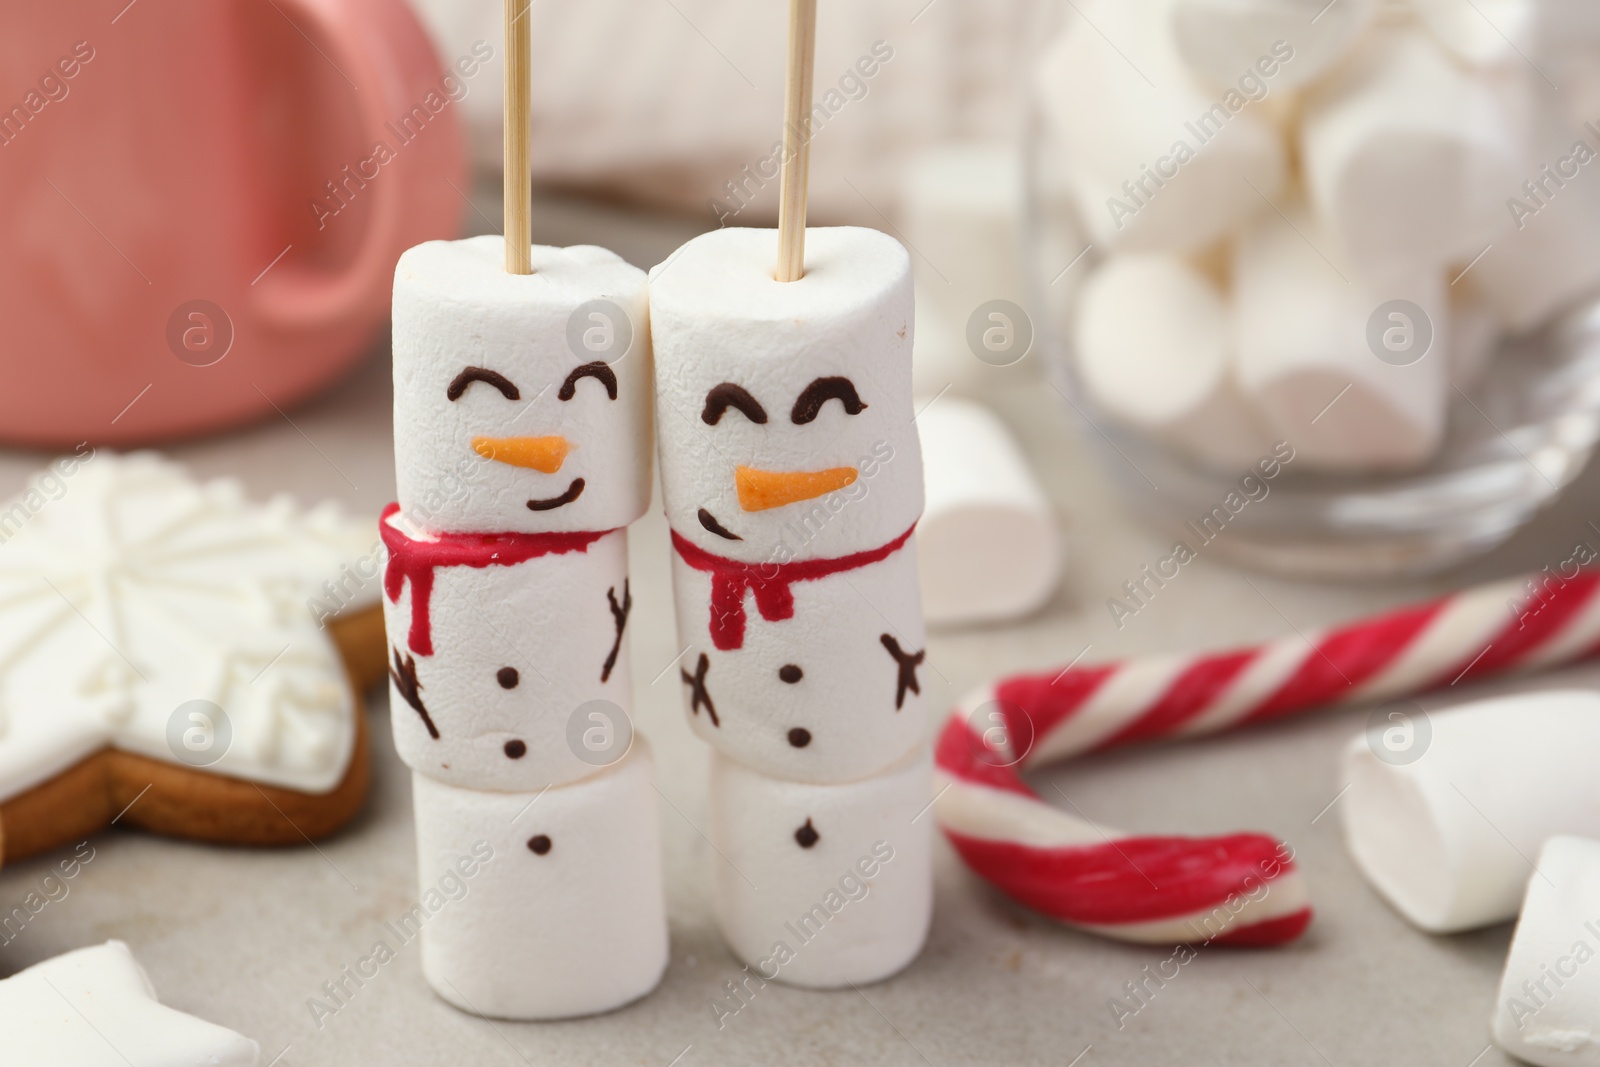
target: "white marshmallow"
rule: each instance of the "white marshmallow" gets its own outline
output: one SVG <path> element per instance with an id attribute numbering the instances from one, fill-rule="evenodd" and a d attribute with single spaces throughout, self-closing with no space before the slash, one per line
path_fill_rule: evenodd
<path id="1" fill-rule="evenodd" d="M 595 1014 L 622 1006 L 652 991 L 664 971 L 668 953 L 656 799 L 648 744 L 638 737 L 629 756 L 607 772 L 577 784 L 526 793 L 479 792 L 454 788 L 422 775 L 413 776 L 422 898 L 416 918 L 399 920 L 409 931 L 420 924 L 423 974 L 440 997 L 463 1010 L 493 1017 L 532 1020 Z M 438 900 L 440 882 L 447 877 L 468 887 L 460 898 Z"/>
<path id="2" fill-rule="evenodd" d="M 541 556 L 513 565 L 435 567 L 428 606 L 430 653 L 418 649 L 417 581 L 406 580 L 396 601 L 384 601 L 391 646 L 391 715 L 398 755 L 414 770 L 462 788 L 524 792 L 588 777 L 625 751 L 633 705 L 627 627 L 619 629 L 617 611 L 626 619 L 630 596 L 627 574 L 627 530 L 605 534 L 582 550 Z M 606 753 L 580 743 L 592 725 L 611 730 Z M 416 540 L 421 536 L 396 513 L 387 521 Z M 589 717 L 595 713 L 612 722 L 602 725 Z"/>
<path id="3" fill-rule="evenodd" d="M 927 647 L 919 594 L 917 538 L 880 562 L 833 576 L 793 583 L 794 617 L 769 620 L 747 594 L 744 601 L 744 634 L 740 648 L 719 649 L 711 629 L 713 578 L 674 554 L 673 575 L 679 639 L 689 647 L 679 666 L 692 728 L 706 743 L 768 776 L 799 781 L 848 782 L 881 772 L 926 741 L 929 713 L 922 691 L 930 672 L 921 659 Z M 704 700 L 696 696 L 695 677 L 704 683 Z M 848 510 L 834 521 L 850 522 Z"/>
<path id="4" fill-rule="evenodd" d="M 613 254 L 595 247 L 533 248 L 534 275 L 518 276 L 504 272 L 504 239 L 491 236 L 452 242 L 429 242 L 404 252 L 396 269 L 393 331 L 397 481 L 401 510 L 423 530 L 458 532 L 604 531 L 623 527 L 644 513 L 650 497 L 651 364 L 645 275 Z M 517 440 L 560 438 L 568 452 L 551 472 L 513 464 Z M 569 380 L 576 367 L 605 362 L 618 390 L 614 401 L 603 376 Z M 458 379 L 470 367 L 501 374 L 516 398 L 489 382 Z M 503 461 L 486 459 L 479 449 L 497 453 Z"/>
<path id="5" fill-rule="evenodd" d="M 777 231 L 727 228 L 696 237 L 651 272 L 651 321 L 656 344 L 657 402 L 665 509 L 672 529 L 712 553 L 747 563 L 838 557 L 884 545 L 909 530 L 923 510 L 923 489 L 911 391 L 912 289 L 909 256 L 899 242 L 876 230 L 824 227 L 807 231 L 806 276 L 790 284 L 776 282 Z M 737 467 L 769 472 L 826 472 L 852 481 L 848 487 L 783 506 L 748 511 L 740 502 Z M 845 400 L 828 399 L 807 422 L 795 422 L 797 403 L 819 380 L 846 378 L 864 407 L 852 416 Z M 745 391 L 759 406 L 760 425 L 735 405 L 722 409 L 714 426 L 706 421 L 714 389 L 727 383 Z M 844 508 L 844 517 L 796 538 L 799 521 Z M 703 509 L 739 541 L 709 533 L 698 515 Z"/>
<path id="6" fill-rule="evenodd" d="M 1343 0 L 1330 6 L 1327 0 L 1178 0 L 1174 13 L 1176 37 L 1184 59 L 1197 74 L 1218 86 L 1234 85 L 1252 73 L 1262 80 L 1276 67 L 1273 77 L 1276 86 L 1287 89 L 1306 85 L 1323 74 L 1348 53 L 1377 10 L 1374 0 Z M 1278 64 L 1273 46 L 1287 45 L 1293 57 Z"/>
<path id="7" fill-rule="evenodd" d="M 1054 591 L 1060 575 L 1060 536 L 1053 510 L 1018 443 L 995 415 L 977 404 L 946 398 L 924 409 L 917 420 L 923 448 L 927 509 L 919 528 L 917 552 L 925 618 L 934 625 L 1004 620 L 1027 614 L 1041 607 Z"/>
<path id="8" fill-rule="evenodd" d="M 1314 207 L 1353 262 L 1370 273 L 1439 271 L 1450 260 L 1470 260 L 1485 248 L 1502 225 L 1505 194 L 1521 181 L 1519 137 L 1502 102 L 1489 83 L 1458 70 L 1432 39 L 1410 28 L 1392 28 L 1371 34 L 1351 59 L 1308 95 L 1302 128 L 1303 169 Z"/>
<path id="9" fill-rule="evenodd" d="M 1552 316 L 1583 300 L 1600 294 L 1600 256 L 1592 236 L 1600 231 L 1600 158 L 1596 158 L 1600 135 L 1575 123 L 1551 121 L 1555 94 L 1549 93 L 1534 108 L 1532 121 L 1542 127 L 1519 176 L 1520 186 L 1508 188 L 1498 201 L 1500 225 L 1491 247 L 1462 280 L 1478 292 L 1510 331 L 1521 333 L 1537 328 Z"/>
<path id="10" fill-rule="evenodd" d="M 1233 326 L 1222 296 L 1213 282 L 1193 266 L 1174 256 L 1120 255 L 1111 257 L 1094 272 L 1083 288 L 1074 333 L 1077 365 L 1085 387 L 1099 409 L 1122 423 L 1152 435 L 1217 467 L 1249 466 L 1272 448 L 1266 432 L 1242 400 L 1232 374 Z"/>
<path id="11" fill-rule="evenodd" d="M 902 201 L 905 236 L 912 249 L 917 295 L 917 339 L 913 364 L 914 390 L 920 396 L 935 396 L 952 385 L 957 392 L 972 392 L 1007 366 L 1026 358 L 1027 350 L 996 353 L 986 362 L 975 354 L 967 336 L 969 321 L 981 306 L 1000 299 L 1025 308 L 1029 304 L 1024 276 L 1024 179 L 1021 155 L 1012 145 L 969 143 L 933 149 L 919 155 L 909 164 Z"/>
<path id="12" fill-rule="evenodd" d="M 1549 837 L 1564 833 L 1600 836 L 1600 775 L 1594 774 L 1593 753 L 1600 749 L 1600 695 L 1585 691 L 1558 691 L 1490 699 L 1428 716 L 1428 744 L 1421 757 L 1405 765 L 1381 760 L 1373 747 L 1385 748 L 1382 733 L 1354 738 L 1342 759 L 1341 780 L 1350 784 L 1342 806 L 1346 842 L 1355 863 L 1372 885 L 1408 920 L 1431 933 L 1457 932 L 1504 921 L 1515 916 L 1530 873 L 1529 860 Z M 1421 745 L 1422 725 L 1395 719 L 1391 730 L 1410 731 L 1408 744 Z"/>
<path id="13" fill-rule="evenodd" d="M 1522 62 L 1537 49 L 1541 5 L 1548 6 L 1546 0 L 1410 0 L 1424 27 L 1457 57 L 1475 66 L 1491 66 Z"/>
<path id="14" fill-rule="evenodd" d="M 720 755 L 713 756 L 710 786 L 710 836 L 718 851 L 714 880 L 717 919 L 730 948 L 763 978 L 805 987 L 830 988 L 882 980 L 904 968 L 921 950 L 931 918 L 932 765 L 924 751 L 878 777 L 843 785 L 798 784 L 764 777 Z"/>
<path id="15" fill-rule="evenodd" d="M 1520 1060 L 1544 1067 L 1600 1065 L 1600 938 L 1600 842 L 1565 835 L 1548 840 L 1539 854 L 1536 873 L 1531 877 L 1503 976 L 1493 1024 L 1494 1041 L 1505 1051 Z"/>
<path id="16" fill-rule="evenodd" d="M 1041 100 L 1047 139 L 1060 138 L 1074 174 L 1067 179 L 1076 191 L 1084 221 L 1097 245 L 1124 251 L 1191 251 L 1213 243 L 1263 207 L 1262 198 L 1276 195 L 1287 170 L 1285 144 L 1267 116 L 1236 90 L 1216 91 L 1198 84 L 1178 57 L 1172 24 L 1173 0 L 1103 4 L 1093 8 L 1093 25 L 1079 18 L 1047 52 L 1037 71 L 1035 90 Z"/>
<path id="17" fill-rule="evenodd" d="M 1417 274 L 1387 282 L 1369 281 L 1337 257 L 1336 245 L 1296 205 L 1285 216 L 1267 215 L 1238 239 L 1234 261 L 1234 296 L 1240 384 L 1277 436 L 1295 447 L 1299 464 L 1329 470 L 1401 469 L 1426 462 L 1438 446 L 1443 432 L 1450 366 L 1449 312 L 1441 276 Z M 1402 367 L 1379 359 L 1369 341 L 1369 326 L 1381 307 L 1392 300 L 1406 300 L 1423 310 L 1428 323 L 1412 322 L 1411 342 L 1419 345 L 1426 329 L 1432 332 L 1431 348 L 1418 360 Z M 1405 323 L 1382 316 L 1385 330 L 1403 330 Z"/>

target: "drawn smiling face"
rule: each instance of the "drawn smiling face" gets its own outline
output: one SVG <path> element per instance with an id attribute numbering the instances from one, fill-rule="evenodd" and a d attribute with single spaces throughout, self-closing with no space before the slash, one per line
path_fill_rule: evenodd
<path id="1" fill-rule="evenodd" d="M 607 530 L 625 525 L 640 516 L 648 504 L 651 430 L 649 341 L 644 274 L 600 248 L 534 248 L 535 275 L 518 277 L 504 273 L 500 238 L 474 238 L 463 242 L 433 242 L 406 252 L 397 269 L 394 336 L 397 476 L 402 510 L 418 526 L 441 532 L 546 532 Z"/>
<path id="2" fill-rule="evenodd" d="M 727 229 L 696 239 L 655 272 L 652 293 L 663 488 L 671 527 L 706 551 L 745 562 L 836 557 L 880 546 L 903 534 L 921 513 L 924 492 L 910 387 L 911 293 L 906 254 L 892 238 L 864 229 L 811 230 L 805 279 L 780 284 L 770 276 L 777 245 L 770 231 Z"/>

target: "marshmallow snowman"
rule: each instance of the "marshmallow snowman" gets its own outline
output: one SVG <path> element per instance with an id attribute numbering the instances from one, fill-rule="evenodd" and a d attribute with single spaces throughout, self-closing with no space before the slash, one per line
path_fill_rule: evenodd
<path id="1" fill-rule="evenodd" d="M 664 969 L 667 939 L 649 749 L 632 736 L 627 624 L 632 605 L 624 527 L 641 515 L 649 500 L 652 378 L 645 275 L 602 248 L 532 248 L 532 275 L 505 273 L 502 238 L 423 244 L 404 253 L 397 267 L 394 310 L 395 408 L 398 502 L 385 513 L 380 529 L 389 554 L 383 591 L 391 652 L 391 709 L 397 751 L 412 769 L 423 882 L 482 842 L 496 854 L 467 897 L 432 919 L 424 934 L 424 974 L 440 997 L 467 1011 L 516 1019 L 557 1018 L 610 1010 L 653 989 Z M 533 812 L 544 830 L 521 833 Z"/>
<path id="2" fill-rule="evenodd" d="M 663 492 L 674 544 L 674 585 L 691 724 L 701 738 L 761 774 L 801 781 L 844 783 L 880 772 L 907 755 L 927 734 L 922 694 L 924 641 L 913 532 L 924 505 L 921 460 L 911 397 L 912 287 L 909 257 L 899 243 L 875 230 L 838 228 L 809 231 L 806 275 L 797 282 L 776 282 L 777 233 L 730 228 L 697 237 L 652 272 L 651 295 Z"/>
<path id="3" fill-rule="evenodd" d="M 795 282 L 777 282 L 778 234 L 728 228 L 696 238 L 652 272 L 651 302 L 663 492 L 674 545 L 674 585 L 687 707 L 694 730 L 715 748 L 710 794 L 712 837 L 722 862 L 714 877 L 719 921 L 729 948 L 766 978 L 812 987 L 837 987 L 885 978 L 909 964 L 924 943 L 931 898 L 928 829 L 913 818 L 930 804 L 931 780 L 922 689 L 925 654 L 914 532 L 924 504 L 923 472 L 912 401 L 913 296 L 909 257 L 898 242 L 874 230 L 839 228 L 808 231 L 805 275 Z M 783 932 L 788 917 L 804 930 Z"/>

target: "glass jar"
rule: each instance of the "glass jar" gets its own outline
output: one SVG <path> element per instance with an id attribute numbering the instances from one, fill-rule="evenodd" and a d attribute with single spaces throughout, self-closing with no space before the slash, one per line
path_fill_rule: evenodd
<path id="1" fill-rule="evenodd" d="M 1436 571 L 1496 545 L 1571 482 L 1600 438 L 1600 96 L 1588 87 L 1600 65 L 1600 3 L 1557 0 L 1476 4 L 1469 0 L 1059 0 L 1033 74 L 1030 161 L 1032 299 L 1054 382 L 1107 470 L 1134 510 L 1189 545 L 1265 569 L 1325 577 L 1375 576 Z"/>

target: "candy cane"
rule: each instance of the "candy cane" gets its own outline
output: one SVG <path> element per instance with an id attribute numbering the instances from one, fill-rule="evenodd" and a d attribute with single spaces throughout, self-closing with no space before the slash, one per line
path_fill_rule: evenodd
<path id="1" fill-rule="evenodd" d="M 1146 943 L 1203 942 L 1260 945 L 1293 941 L 1312 920 L 1308 894 L 1289 847 L 1258 833 L 1205 838 L 1133 835 L 1105 829 L 1045 803 L 1020 779 L 1021 769 L 1129 742 L 1202 735 L 1328 705 L 1386 700 L 1492 674 L 1552 667 L 1600 652 L 1600 574 L 1585 573 L 1569 579 L 1547 574 L 1487 585 L 1353 624 L 1218 654 L 1150 658 L 1001 679 L 971 695 L 954 710 L 938 741 L 938 823 L 974 872 L 1019 902 L 1065 922 L 1115 939 Z"/>

